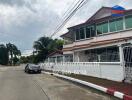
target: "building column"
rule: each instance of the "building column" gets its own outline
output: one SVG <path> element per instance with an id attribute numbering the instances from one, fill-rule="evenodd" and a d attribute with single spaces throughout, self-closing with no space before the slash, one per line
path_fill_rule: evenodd
<path id="1" fill-rule="evenodd" d="M 97 55 L 98 59 L 98 62 L 101 62 L 101 56 L 99 55 Z"/>
<path id="2" fill-rule="evenodd" d="M 48 56 L 48 63 L 50 63 L 50 60 Z"/>
<path id="3" fill-rule="evenodd" d="M 123 48 L 121 44 L 117 46 L 119 46 L 119 52 L 120 62 L 123 66 L 124 60 Z"/>
<path id="4" fill-rule="evenodd" d="M 75 62 L 75 53 L 74 50 L 72 56 L 73 54 L 73 62 Z"/>
<path id="5" fill-rule="evenodd" d="M 54 57 L 55 61 L 55 65 L 57 62 L 57 56 Z"/>
<path id="6" fill-rule="evenodd" d="M 77 62 L 80 62 L 80 60 L 79 56 L 80 52 L 78 50 L 77 55 Z"/>
<path id="7" fill-rule="evenodd" d="M 125 64 L 124 66 L 125 62 L 124 64 L 124 58 L 123 47 L 120 43 L 120 45 L 118 45 L 119 49 L 119 54 L 120 62 L 120 66 L 122 66 L 123 70 L 123 76 L 125 79 Z"/>
<path id="8" fill-rule="evenodd" d="M 65 62 L 65 55 L 63 55 L 63 61 L 61 62 Z"/>

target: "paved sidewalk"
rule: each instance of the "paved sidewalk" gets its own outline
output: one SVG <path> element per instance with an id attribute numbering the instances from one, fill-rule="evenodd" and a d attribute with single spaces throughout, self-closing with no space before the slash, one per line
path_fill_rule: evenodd
<path id="1" fill-rule="evenodd" d="M 33 75 L 33 77 L 35 80 L 45 92 L 47 95 L 48 97 L 49 95 L 50 100 L 119 100 L 119 99 L 114 97 L 110 95 L 108 95 L 99 91 L 98 91 L 88 88 L 87 89 L 76 85 L 64 80 L 61 80 L 51 75 L 45 74 L 39 74 L 37 75 Z"/>
<path id="2" fill-rule="evenodd" d="M 98 85 L 105 87 L 109 89 L 110 89 L 121 92 L 127 95 L 132 96 L 132 84 L 117 82 L 108 80 L 99 78 L 92 77 L 83 75 L 78 75 L 72 74 L 70 75 L 66 75 L 68 76 L 82 80 L 92 83 Z"/>

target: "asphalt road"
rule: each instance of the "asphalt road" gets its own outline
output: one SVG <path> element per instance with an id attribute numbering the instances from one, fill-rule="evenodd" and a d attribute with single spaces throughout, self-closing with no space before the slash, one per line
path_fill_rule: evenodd
<path id="1" fill-rule="evenodd" d="M 63 80 L 57 78 L 53 76 L 45 74 L 28 74 L 24 73 L 23 68 L 23 67 L 19 66 L 21 67 L 10 67 L 0 68 L 0 100 L 117 100 L 117 99 L 107 95 L 97 92 L 94 91 L 87 88 L 86 88 L 73 84 L 70 82 Z"/>
<path id="2" fill-rule="evenodd" d="M 48 100 L 48 98 L 44 92 L 39 88 L 38 87 L 35 83 L 34 81 L 33 83 L 32 77 L 30 75 L 26 74 L 21 70 L 18 69 L 18 67 L 16 71 L 14 68 L 6 68 L 6 70 L 4 70 L 0 71 L 0 100 Z"/>

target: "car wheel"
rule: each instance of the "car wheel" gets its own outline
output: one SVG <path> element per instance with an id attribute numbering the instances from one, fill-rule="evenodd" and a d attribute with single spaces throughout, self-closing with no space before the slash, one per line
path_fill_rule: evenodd
<path id="1" fill-rule="evenodd" d="M 25 70 L 25 73 L 27 73 L 27 70 Z"/>
<path id="2" fill-rule="evenodd" d="M 41 73 L 41 71 L 38 71 L 38 73 Z"/>
<path id="3" fill-rule="evenodd" d="M 29 75 L 31 73 L 29 69 L 28 71 Z"/>

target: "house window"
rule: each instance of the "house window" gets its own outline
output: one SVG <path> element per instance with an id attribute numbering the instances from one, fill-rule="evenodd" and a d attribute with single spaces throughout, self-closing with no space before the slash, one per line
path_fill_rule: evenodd
<path id="1" fill-rule="evenodd" d="M 97 34 L 99 34 L 97 35 L 102 34 L 102 26 L 101 25 L 97 25 Z"/>
<path id="2" fill-rule="evenodd" d="M 101 34 L 109 32 L 108 31 L 108 22 L 103 22 L 105 23 L 98 24 L 97 27 L 97 33 L 98 35 Z"/>
<path id="3" fill-rule="evenodd" d="M 108 22 L 103 24 L 102 25 L 102 31 L 103 33 L 107 33 L 108 31 Z"/>
<path id="4" fill-rule="evenodd" d="M 80 39 L 84 39 L 85 37 L 85 33 L 84 28 L 80 28 Z"/>
<path id="5" fill-rule="evenodd" d="M 91 29 L 92 28 L 88 27 L 86 29 L 86 38 L 90 38 L 91 36 Z"/>
<path id="6" fill-rule="evenodd" d="M 79 40 L 80 39 L 79 30 L 78 28 L 76 31 L 76 40 Z"/>
<path id="7" fill-rule="evenodd" d="M 116 31 L 116 25 L 114 19 L 112 22 L 111 20 L 109 24 L 110 30 L 110 32 L 112 32 Z"/>
<path id="8" fill-rule="evenodd" d="M 123 18 L 120 18 L 116 20 L 116 24 L 117 32 L 119 30 L 123 30 Z"/>
<path id="9" fill-rule="evenodd" d="M 107 50 L 107 62 L 110 62 L 108 61 L 113 62 L 119 62 L 120 61 L 119 56 L 119 47 L 108 47 Z"/>
<path id="10" fill-rule="evenodd" d="M 110 21 L 109 24 L 110 32 L 119 31 L 119 30 L 123 30 L 123 18 L 118 18 L 120 19 L 115 19 Z"/>
<path id="11" fill-rule="evenodd" d="M 132 28 L 132 15 L 127 16 L 125 17 L 125 21 L 126 29 Z"/>
<path id="12" fill-rule="evenodd" d="M 114 47 L 109 47 L 96 49 L 92 49 L 85 52 L 86 55 L 88 59 L 88 62 L 119 62 L 120 61 L 119 58 L 119 47 L 116 47 L 112 46 Z"/>
<path id="13" fill-rule="evenodd" d="M 65 62 L 73 62 L 73 55 L 72 55 L 68 54 L 70 55 L 65 55 Z"/>
<path id="14" fill-rule="evenodd" d="M 56 61 L 56 57 L 51 57 L 49 58 L 51 63 L 52 61 L 53 63 Z"/>
<path id="15" fill-rule="evenodd" d="M 76 40 L 85 39 L 85 28 L 79 28 L 81 29 L 76 29 Z"/>
<path id="16" fill-rule="evenodd" d="M 95 32 L 95 27 L 93 25 L 91 28 L 91 37 L 94 37 L 96 35 Z"/>
<path id="17" fill-rule="evenodd" d="M 62 62 L 63 60 L 63 56 L 57 56 L 57 62 Z"/>
<path id="18" fill-rule="evenodd" d="M 92 27 L 86 27 L 86 38 L 94 37 L 95 36 L 95 32 L 94 27 L 90 26 Z"/>

